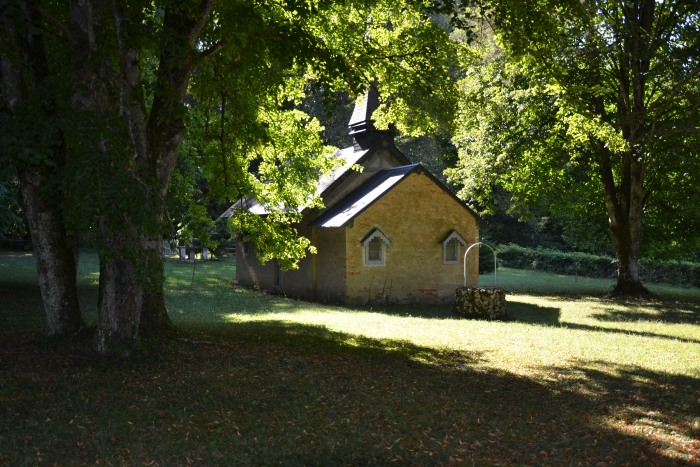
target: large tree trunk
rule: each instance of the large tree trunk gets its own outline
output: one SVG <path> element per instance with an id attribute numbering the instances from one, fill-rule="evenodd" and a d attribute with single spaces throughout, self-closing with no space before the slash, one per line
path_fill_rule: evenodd
<path id="1" fill-rule="evenodd" d="M 101 228 L 102 241 L 109 245 L 109 249 L 100 254 L 100 273 L 98 307 L 98 318 L 96 334 L 96 346 L 99 353 L 107 355 L 128 356 L 135 350 L 139 339 L 139 323 L 143 298 L 143 291 L 137 279 L 140 275 L 137 269 L 141 249 L 138 244 L 126 236 L 112 233 L 110 227 Z"/>
<path id="2" fill-rule="evenodd" d="M 619 296 L 645 297 L 651 294 L 642 284 L 639 274 L 638 263 L 641 246 L 642 228 L 641 217 L 639 220 L 632 218 L 635 216 L 627 216 L 626 219 L 617 219 L 613 221 L 611 216 L 610 229 L 610 233 L 615 249 L 618 267 L 616 284 L 614 289 L 612 295 Z"/>
<path id="3" fill-rule="evenodd" d="M 609 233 L 615 249 L 618 266 L 617 282 L 612 294 L 614 296 L 623 296 L 645 297 L 650 295 L 649 291 L 642 285 L 638 270 L 638 263 L 642 242 L 642 230 L 643 198 L 642 194 L 643 164 L 642 160 L 631 152 L 625 156 L 623 172 L 623 179 L 619 186 L 615 185 L 612 169 L 610 152 L 601 145 L 599 147 L 599 171 L 603 185 L 604 197 L 609 219 Z"/>
<path id="4" fill-rule="evenodd" d="M 67 234 L 63 217 L 60 194 L 55 188 L 66 162 L 65 145 L 62 134 L 57 137 L 61 143 L 48 149 L 43 148 L 44 158 L 38 161 L 25 161 L 18 155 L 15 162 L 18 168 L 22 206 L 25 212 L 33 242 L 40 288 L 46 317 L 46 335 L 57 336 L 75 333 L 83 326 L 76 287 L 76 264 L 77 252 L 74 240 Z M 51 103 L 42 102 L 44 114 L 31 115 L 23 106 L 47 85 L 49 70 L 43 36 L 28 23 L 39 22 L 37 11 L 26 1 L 23 5 L 25 17 L 16 12 L 14 17 L 2 16 L 3 37 L 0 43 L 15 55 L 5 55 L 0 58 L 0 72 L 3 100 L 1 104 L 26 126 L 30 126 L 53 116 L 56 107 Z M 30 135 L 39 131 L 28 127 L 25 132 Z M 31 147 L 36 141 L 26 141 L 26 145 Z"/>
<path id="5" fill-rule="evenodd" d="M 148 148 L 151 137 L 147 123 L 148 119 L 141 79 L 141 44 L 130 39 L 130 28 L 141 22 L 128 16 L 122 2 L 114 0 L 111 5 L 120 57 L 120 71 L 119 82 L 121 99 L 121 116 L 125 119 L 130 143 L 134 152 L 134 173 L 143 181 L 147 181 L 148 211 L 154 227 L 141 231 L 141 241 L 144 246 L 144 258 L 149 259 L 144 264 L 148 272 L 142 275 L 143 292 L 139 312 L 139 332 L 146 336 L 155 336 L 167 334 L 174 329 L 166 310 L 163 287 L 164 277 L 163 268 L 162 239 L 153 234 L 149 235 L 145 231 L 159 232 L 158 224 L 161 218 L 160 214 L 162 201 L 155 193 L 160 193 L 157 180 L 153 172 L 157 162 L 152 160 L 152 155 Z M 166 92 L 168 88 L 160 88 Z"/>
<path id="6" fill-rule="evenodd" d="M 114 0 L 112 9 L 117 32 L 120 57 L 123 116 L 127 121 L 131 143 L 135 152 L 135 171 L 142 181 L 147 181 L 150 213 L 154 222 L 154 233 L 144 234 L 143 242 L 148 260 L 148 275 L 144 279 L 144 298 L 141 312 L 140 327 L 144 335 L 160 335 L 172 332 L 174 328 L 168 316 L 163 291 L 163 265 L 162 238 L 159 234 L 162 230 L 164 202 L 172 172 L 176 164 L 180 145 L 184 136 L 184 104 L 187 86 L 197 57 L 196 43 L 199 33 L 206 23 L 214 2 L 207 0 L 186 7 L 166 8 L 164 14 L 163 46 L 156 78 L 158 91 L 154 96 L 148 116 L 141 81 L 140 58 L 140 44 L 130 41 L 128 29 L 141 22 L 126 16 L 127 9 L 122 7 L 122 2 Z"/>
<path id="7" fill-rule="evenodd" d="M 140 325 L 140 331 L 142 335 L 146 337 L 170 335 L 175 331 L 175 327 L 169 317 L 166 306 L 163 287 L 164 277 L 164 256 L 162 246 L 162 242 L 159 238 L 158 240 L 151 240 L 147 242 L 147 253 L 149 257 L 153 257 L 153 263 L 150 269 L 149 283 L 147 289 L 144 293 Z"/>
<path id="8" fill-rule="evenodd" d="M 644 166 L 648 157 L 649 135 L 646 102 L 646 82 L 652 57 L 661 42 L 650 41 L 656 7 L 656 0 L 638 0 L 623 4 L 624 28 L 619 32 L 622 45 L 618 58 L 619 99 L 617 103 L 617 112 L 620 117 L 620 130 L 628 145 L 627 151 L 622 154 L 613 155 L 601 141 L 598 145 L 600 175 L 603 185 L 605 202 L 609 218 L 609 232 L 615 248 L 618 265 L 618 276 L 613 295 L 643 297 L 650 296 L 649 292 L 641 283 L 638 270 L 638 263 L 642 242 L 644 203 Z M 614 159 L 619 158 L 619 176 L 617 183 L 613 174 Z M 604 115 L 605 109 L 598 103 L 597 114 Z"/>
<path id="9" fill-rule="evenodd" d="M 206 22 L 214 2 L 204 0 L 199 5 L 166 7 L 164 18 L 163 48 L 157 73 L 157 89 L 148 113 L 140 74 L 140 43 L 135 42 L 132 28 L 139 28 L 142 23 L 139 10 L 125 7 L 126 2 L 113 0 L 107 11 L 99 1 L 75 0 L 70 2 L 70 42 L 76 53 L 73 57 L 72 71 L 81 91 L 74 96 L 72 104 L 76 109 L 101 116 L 118 108 L 125 122 L 130 148 L 100 148 L 106 152 L 114 152 L 113 166 L 122 180 L 131 178 L 134 183 L 131 189 L 143 190 L 145 204 L 140 206 L 123 206 L 117 201 L 101 213 L 98 227 L 100 251 L 100 276 L 97 331 L 97 351 L 102 354 L 129 355 L 138 344 L 141 328 L 148 334 L 162 334 L 173 329 L 167 313 L 163 291 L 163 259 L 160 235 L 165 196 L 184 133 L 184 103 L 187 85 L 198 54 L 196 47 L 197 36 Z M 95 53 L 106 40 L 104 33 L 116 33 L 120 59 L 118 76 L 113 76 L 105 57 Z M 106 27 L 106 11 L 112 12 L 115 29 Z M 130 157 L 118 162 L 121 150 L 132 151 Z M 121 101 L 116 105 L 112 99 L 118 95 Z"/>
<path id="10" fill-rule="evenodd" d="M 76 244 L 72 237 L 68 236 L 64 225 L 60 206 L 44 188 L 50 184 L 49 171 L 44 167 L 29 167 L 20 171 L 20 179 L 21 201 L 30 230 L 35 253 L 40 289 L 46 317 L 46 335 L 51 336 L 59 336 L 72 334 L 78 331 L 83 325 L 78 298 L 76 282 Z"/>
<path id="11" fill-rule="evenodd" d="M 130 206 L 122 192 L 136 193 L 138 184 L 132 187 L 107 185 L 104 189 L 111 193 L 111 202 L 101 209 L 97 223 L 98 242 L 100 262 L 98 313 L 96 328 L 96 349 L 100 354 L 123 356 L 129 356 L 139 344 L 139 324 L 144 295 L 141 282 L 145 256 L 139 227 L 133 220 L 132 214 L 141 207 Z M 118 77 L 109 61 L 107 44 L 112 41 L 108 6 L 99 0 L 70 0 L 69 6 L 70 35 L 69 44 L 74 52 L 71 56 L 70 70 L 76 85 L 76 90 L 71 99 L 71 107 L 85 115 L 108 121 L 110 116 L 118 107 Z M 130 179 L 131 167 L 130 147 L 117 147 L 121 128 L 115 126 L 96 133 L 93 137 L 94 151 L 101 153 L 105 161 L 109 161 L 114 178 L 122 183 Z"/>

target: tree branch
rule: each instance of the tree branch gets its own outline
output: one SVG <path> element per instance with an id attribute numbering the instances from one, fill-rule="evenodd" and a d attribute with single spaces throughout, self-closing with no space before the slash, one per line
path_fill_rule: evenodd
<path id="1" fill-rule="evenodd" d="M 210 47 L 202 51 L 199 56 L 199 61 L 204 61 L 206 60 L 221 50 L 222 50 L 226 42 L 222 39 Z"/>
<path id="2" fill-rule="evenodd" d="M 196 41 L 201 31 L 209 20 L 209 16 L 211 12 L 217 1 L 218 0 L 203 0 L 198 16 L 198 18 L 193 25 L 188 35 L 188 42 L 193 45 Z"/>
<path id="3" fill-rule="evenodd" d="M 654 103 L 650 104 L 648 108 L 649 112 L 653 111 L 658 114 L 663 112 L 670 106 L 676 102 L 672 99 L 684 88 L 684 86 L 700 75 L 700 65 L 697 65 L 694 69 L 685 75 L 684 78 L 677 83 L 662 97 Z"/>
<path id="4" fill-rule="evenodd" d="M 72 35 L 69 29 L 60 21 L 40 6 L 38 5 L 33 5 L 32 7 L 39 15 L 42 18 L 59 30 L 63 34 L 62 38 L 61 36 L 50 31 L 48 29 L 42 28 L 51 33 L 69 42 L 72 40 Z"/>
<path id="5" fill-rule="evenodd" d="M 140 51 L 138 46 L 126 44 L 124 40 L 123 24 L 125 19 L 119 0 L 112 0 L 112 13 L 114 18 L 121 65 L 120 87 L 121 96 L 120 103 L 122 113 L 126 115 L 130 138 L 137 156 L 145 158 L 147 154 L 146 112 L 141 94 L 140 61 Z"/>

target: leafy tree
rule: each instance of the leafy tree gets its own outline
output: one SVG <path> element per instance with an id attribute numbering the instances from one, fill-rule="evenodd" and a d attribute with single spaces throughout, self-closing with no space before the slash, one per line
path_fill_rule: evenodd
<path id="1" fill-rule="evenodd" d="M 483 2 L 483 10 L 496 29 L 496 38 L 502 49 L 491 44 L 472 57 L 463 85 L 461 124 L 455 140 L 461 151 L 459 166 L 450 173 L 453 180 L 464 183 L 464 192 L 483 202 L 495 183 L 500 183 L 520 201 L 531 204 L 546 199 L 566 223 L 589 223 L 591 234 L 606 224 L 619 263 L 615 294 L 647 294 L 639 279 L 638 266 L 644 226 L 664 248 L 687 240 L 697 245 L 698 214 L 688 207 L 698 201 L 698 191 L 691 181 L 699 176 L 700 162 L 697 156 L 700 59 L 700 8 L 696 1 L 614 0 L 556 0 L 517 2 L 495 0 Z"/>
<path id="2" fill-rule="evenodd" d="M 166 238 L 170 240 L 175 240 L 180 245 L 186 245 L 196 241 L 200 245 L 213 249 L 217 248 L 216 241 L 210 236 L 210 231 L 213 227 L 214 220 L 226 207 L 221 206 L 209 197 L 209 183 L 202 171 L 200 164 L 204 159 L 186 140 L 180 148 L 178 161 L 171 178 L 166 199 L 166 217 L 170 228 Z"/>
<path id="3" fill-rule="evenodd" d="M 10 33 L 3 36 L 2 63 L 2 138 L 12 143 L 4 154 L 19 170 L 22 190 L 33 189 L 34 197 L 24 196 L 30 227 L 35 240 L 45 233 L 47 242 L 36 242 L 38 262 L 45 255 L 56 268 L 53 274 L 39 267 L 42 292 L 52 283 L 74 288 L 61 296 L 60 305 L 49 303 L 44 295 L 47 317 L 71 317 L 70 325 L 51 328 L 50 333 L 71 333 L 80 326 L 80 314 L 75 294 L 74 250 L 68 233 L 87 228 L 95 233 L 101 260 L 96 346 L 99 353 L 130 353 L 143 332 L 162 332 L 170 327 L 164 302 L 161 239 L 168 231 L 165 204 L 182 143 L 186 137 L 209 180 L 213 197 L 236 199 L 252 194 L 273 212 L 264 223 L 251 226 L 260 234 L 255 240 L 262 255 L 276 256 L 291 267 L 309 245 L 284 224 L 295 218 L 298 207 L 314 202 L 316 179 L 334 163 L 319 137 L 320 125 L 295 108 L 309 82 L 318 82 L 332 92 L 344 87 L 354 94 L 376 79 L 381 93 L 393 101 L 383 120 L 413 132 L 434 128 L 436 117 L 447 112 L 450 104 L 439 95 L 454 96 L 445 77 L 452 53 L 445 32 L 427 20 L 430 3 L 399 0 L 331 1 L 178 1 L 172 0 L 55 2 L 47 0 L 6 0 L 2 6 L 2 22 Z M 412 111 L 418 102 L 424 103 L 424 113 Z M 40 223 L 53 215 L 50 226 Z"/>

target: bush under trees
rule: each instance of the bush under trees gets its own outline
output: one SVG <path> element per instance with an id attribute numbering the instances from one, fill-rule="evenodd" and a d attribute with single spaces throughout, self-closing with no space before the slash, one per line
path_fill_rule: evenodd
<path id="1" fill-rule="evenodd" d="M 615 278 L 617 273 L 615 258 L 579 252 L 565 252 L 539 248 L 527 248 L 511 244 L 496 246 L 498 263 L 499 267 L 534 270 L 559 274 L 572 275 L 595 278 Z M 662 261 L 642 259 L 639 262 L 639 273 L 643 281 L 655 283 L 666 283 L 683 286 L 700 287 L 700 264 L 696 263 L 676 261 Z M 482 248 L 480 252 L 480 272 L 489 274 L 493 269 L 493 259 L 492 252 L 486 248 Z"/>

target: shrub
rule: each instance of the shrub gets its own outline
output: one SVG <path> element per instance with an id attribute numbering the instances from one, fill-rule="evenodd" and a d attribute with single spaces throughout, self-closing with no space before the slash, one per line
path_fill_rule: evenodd
<path id="1" fill-rule="evenodd" d="M 510 244 L 496 246 L 499 267 L 503 266 L 518 269 L 527 269 L 569 275 L 577 275 L 595 278 L 615 278 L 617 270 L 616 259 L 611 257 L 595 255 L 579 252 L 564 252 L 539 248 L 533 249 Z M 643 282 L 666 283 L 678 285 L 700 287 L 700 264 L 687 262 L 672 262 L 654 261 L 642 259 L 639 264 L 640 272 L 640 277 Z M 493 267 L 491 250 L 483 247 L 480 252 L 480 272 L 490 273 Z"/>
<path id="2" fill-rule="evenodd" d="M 535 249 L 522 247 L 514 245 L 502 245 L 497 248 L 499 265 L 519 269 L 529 269 L 568 275 L 579 275 L 587 277 L 610 278 L 616 275 L 616 266 L 613 258 L 578 252 L 564 252 L 539 248 Z"/>
<path id="3" fill-rule="evenodd" d="M 675 261 L 649 261 L 642 258 L 639 265 L 640 275 L 643 281 L 658 283 L 664 283 L 696 287 L 700 287 L 700 264 L 687 262 Z"/>

